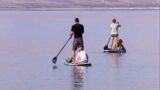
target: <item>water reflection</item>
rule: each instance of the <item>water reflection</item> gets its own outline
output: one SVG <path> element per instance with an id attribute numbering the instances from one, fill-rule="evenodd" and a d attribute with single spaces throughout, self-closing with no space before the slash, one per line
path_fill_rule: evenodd
<path id="1" fill-rule="evenodd" d="M 112 61 L 112 62 L 114 66 L 114 67 L 118 67 L 118 66 L 120 62 L 119 60 L 122 55 L 121 53 L 108 53 L 108 55 Z"/>
<path id="2" fill-rule="evenodd" d="M 87 67 L 81 66 L 74 66 L 72 69 L 72 78 L 73 76 L 72 80 L 73 78 L 72 83 L 72 87 L 73 85 L 72 90 L 83 90 L 84 84 L 84 80 L 85 76 L 84 75 L 86 71 Z"/>

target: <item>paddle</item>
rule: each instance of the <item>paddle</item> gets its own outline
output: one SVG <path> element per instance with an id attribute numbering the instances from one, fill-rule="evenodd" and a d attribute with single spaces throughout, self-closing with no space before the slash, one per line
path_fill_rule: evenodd
<path id="1" fill-rule="evenodd" d="M 56 63 L 58 55 L 59 55 L 68 42 L 71 38 L 70 36 L 66 42 L 57 55 L 57 56 L 55 56 L 52 60 L 53 63 L 55 64 Z"/>
<path id="2" fill-rule="evenodd" d="M 111 35 L 107 43 L 107 44 L 104 48 L 104 49 L 108 49 L 108 45 L 110 41 L 111 37 Z"/>

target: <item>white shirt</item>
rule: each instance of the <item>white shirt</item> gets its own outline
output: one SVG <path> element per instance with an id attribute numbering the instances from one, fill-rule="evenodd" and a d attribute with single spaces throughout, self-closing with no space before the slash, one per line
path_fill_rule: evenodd
<path id="1" fill-rule="evenodd" d="M 86 52 L 87 51 L 82 51 L 78 52 L 78 53 L 76 57 L 76 61 L 80 62 L 88 60 L 88 56 Z"/>
<path id="2" fill-rule="evenodd" d="M 113 35 L 118 34 L 118 28 L 119 24 L 115 23 L 112 23 L 111 26 L 111 35 L 112 35 L 115 34 Z"/>

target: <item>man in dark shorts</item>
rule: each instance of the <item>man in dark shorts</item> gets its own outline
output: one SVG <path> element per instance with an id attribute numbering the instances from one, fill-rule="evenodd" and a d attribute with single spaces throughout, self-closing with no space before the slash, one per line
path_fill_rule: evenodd
<path id="1" fill-rule="evenodd" d="M 77 48 L 82 47 L 84 49 L 83 39 L 83 35 L 82 34 L 84 33 L 84 29 L 83 25 L 79 23 L 79 18 L 75 18 L 75 23 L 76 24 L 72 25 L 70 37 L 71 39 L 74 34 L 73 46 L 72 49 L 72 59 L 73 57 L 72 63 L 76 62 L 75 61 L 75 50 L 76 52 Z"/>

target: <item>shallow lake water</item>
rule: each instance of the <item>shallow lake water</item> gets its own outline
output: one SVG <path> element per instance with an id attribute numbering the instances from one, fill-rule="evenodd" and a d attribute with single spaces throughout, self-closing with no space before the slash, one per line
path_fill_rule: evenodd
<path id="1" fill-rule="evenodd" d="M 4 11 L 0 12 L 0 89 L 3 90 L 159 90 L 159 66 L 160 63 L 159 58 L 160 50 L 159 46 L 160 20 L 160 11 L 156 10 L 106 10 L 101 11 Z M 84 41 L 85 49 L 89 56 L 89 61 L 93 65 L 90 67 L 65 66 L 63 63 L 65 59 L 71 56 L 72 44 L 73 40 L 72 38 L 59 56 L 58 55 L 57 63 L 54 65 L 51 60 L 58 52 L 62 47 L 67 40 L 69 36 L 71 25 L 74 24 L 74 17 L 79 17 L 81 22 L 84 26 L 85 30 L 84 37 Z M 123 43 L 127 51 L 128 52 L 124 54 L 106 53 L 103 52 L 103 48 L 107 43 L 110 36 L 110 25 L 113 18 L 115 18 L 119 21 L 122 26 L 119 30 L 119 37 L 123 39 Z"/>

